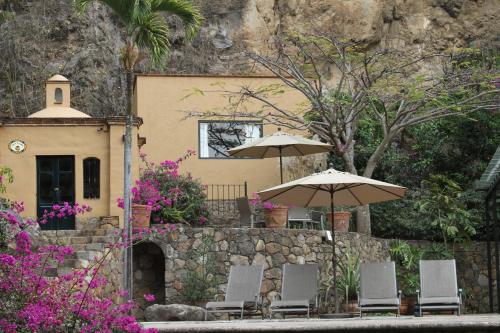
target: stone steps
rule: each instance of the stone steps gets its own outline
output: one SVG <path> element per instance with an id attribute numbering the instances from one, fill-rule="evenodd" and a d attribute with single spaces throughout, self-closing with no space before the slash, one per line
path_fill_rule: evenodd
<path id="1" fill-rule="evenodd" d="M 92 261 L 96 260 L 104 255 L 109 244 L 115 244 L 119 239 L 119 234 L 120 230 L 116 229 L 111 229 L 95 228 L 97 229 L 79 230 L 43 231 L 42 230 L 38 245 L 41 246 L 51 244 L 59 244 L 73 247 L 74 253 L 66 257 L 62 264 L 53 263 L 54 267 L 47 270 L 46 276 L 52 278 L 71 273 L 73 269 L 88 268 Z"/>

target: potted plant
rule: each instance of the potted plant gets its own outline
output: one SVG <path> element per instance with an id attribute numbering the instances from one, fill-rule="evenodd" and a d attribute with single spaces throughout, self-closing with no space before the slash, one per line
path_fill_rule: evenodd
<path id="1" fill-rule="evenodd" d="M 132 224 L 134 228 L 140 228 L 149 227 L 150 223 L 151 213 L 151 206 L 147 205 L 143 205 L 134 203 L 132 205 Z"/>
<path id="2" fill-rule="evenodd" d="M 288 207 L 286 206 L 273 204 L 268 202 L 263 203 L 265 222 L 267 228 L 285 228 L 287 222 L 288 216 Z"/>
<path id="3" fill-rule="evenodd" d="M 404 315 L 413 314 L 414 307 L 416 299 L 416 292 L 419 288 L 419 276 L 418 272 L 419 268 L 419 262 L 422 258 L 424 254 L 422 250 L 402 240 L 395 240 L 391 243 L 389 251 L 392 257 L 398 267 L 397 274 L 401 289 L 403 294 L 401 304 L 400 312 Z"/>
<path id="4" fill-rule="evenodd" d="M 285 228 L 288 218 L 288 207 L 283 205 L 274 204 L 270 202 L 262 202 L 259 197 L 257 193 L 253 193 L 252 197 L 249 201 L 255 210 L 259 206 L 263 207 L 264 212 L 265 224 L 267 228 Z"/>
<path id="5" fill-rule="evenodd" d="M 345 261 L 339 260 L 338 266 L 340 275 L 338 276 L 337 283 L 337 291 L 344 301 L 344 312 L 353 313 L 358 312 L 357 299 L 357 294 L 359 289 L 360 279 L 359 269 L 360 263 L 359 256 L 352 254 L 350 248 L 348 247 L 345 253 Z"/>
<path id="6" fill-rule="evenodd" d="M 334 229 L 335 231 L 344 232 L 348 232 L 349 228 L 351 212 L 347 211 L 341 211 L 343 210 L 334 212 Z M 328 220 L 331 228 L 332 215 L 330 212 L 328 215 Z"/>
<path id="7" fill-rule="evenodd" d="M 193 225 L 205 225 L 208 220 L 209 213 L 206 204 L 206 196 L 204 187 L 199 180 L 194 179 L 190 174 L 184 175 L 179 172 L 181 163 L 191 156 L 195 154 L 194 151 L 188 151 L 186 155 L 174 161 L 167 160 L 157 164 L 152 163 L 147 161 L 145 154 L 140 154 L 146 168 L 142 169 L 140 177 L 132 191 L 132 215 L 134 227 L 148 227 L 150 222 L 157 225 L 176 223 L 183 223 Z M 120 207 L 123 207 L 123 201 L 121 198 L 118 203 Z"/>

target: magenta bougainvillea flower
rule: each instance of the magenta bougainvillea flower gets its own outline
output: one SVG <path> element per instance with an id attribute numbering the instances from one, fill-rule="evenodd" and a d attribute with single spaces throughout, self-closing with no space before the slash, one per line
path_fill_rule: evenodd
<path id="1" fill-rule="evenodd" d="M 51 245 L 33 248 L 29 231 L 37 221 L 22 218 L 15 214 L 23 209 L 22 204 L 12 202 L 9 207 L 0 206 L 0 236 L 8 236 L 7 243 L 0 243 L 0 332 L 6 333 L 27 332 L 81 332 L 85 333 L 96 332 L 110 332 L 148 333 L 157 332 L 153 329 L 144 329 L 131 314 L 135 303 L 114 304 L 111 297 L 103 296 L 108 280 L 100 274 L 100 268 L 112 250 L 127 247 L 151 236 L 156 230 L 147 230 L 134 235 L 134 239 L 121 241 L 108 245 L 107 250 L 86 268 L 76 269 L 69 274 L 49 279 L 46 273 L 64 262 L 65 258 L 74 252 L 70 246 Z M 44 223 L 51 218 L 80 214 L 90 211 L 90 206 L 65 203 L 61 205 L 54 205 L 52 210 L 44 213 L 40 223 Z M 172 229 L 163 227 L 161 233 L 165 234 Z M 153 301 L 154 295 L 145 295 L 147 299 Z M 117 297 L 123 296 L 121 292 L 117 291 Z"/>
<path id="2" fill-rule="evenodd" d="M 175 160 L 166 160 L 158 164 L 156 164 L 147 160 L 147 155 L 142 153 L 140 155 L 145 167 L 141 169 L 141 174 L 140 179 L 135 182 L 135 186 L 132 190 L 132 202 L 136 204 L 147 205 L 151 207 L 152 217 L 153 223 L 163 224 L 168 223 L 185 223 L 195 225 L 204 225 L 208 219 L 208 210 L 205 204 L 206 194 L 206 188 L 196 180 L 189 174 L 185 175 L 179 172 L 181 164 L 187 159 L 195 154 L 195 150 L 188 150 L 185 155 Z M 123 199 L 119 198 L 117 203 L 120 208 L 124 207 Z"/>

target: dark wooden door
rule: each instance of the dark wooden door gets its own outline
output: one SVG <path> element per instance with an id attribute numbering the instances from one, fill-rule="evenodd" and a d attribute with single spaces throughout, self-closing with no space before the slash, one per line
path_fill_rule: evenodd
<path id="1" fill-rule="evenodd" d="M 74 165 L 74 156 L 37 156 L 37 213 L 39 218 L 43 215 L 44 211 L 51 211 L 54 204 L 62 205 L 66 202 L 72 205 L 75 203 L 75 188 Z M 47 223 L 41 225 L 42 230 L 75 230 L 75 216 L 68 216 L 66 217 L 49 219 Z"/>

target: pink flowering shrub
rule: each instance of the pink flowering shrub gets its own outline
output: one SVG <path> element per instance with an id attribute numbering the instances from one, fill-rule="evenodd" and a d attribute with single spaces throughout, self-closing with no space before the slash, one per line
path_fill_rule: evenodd
<path id="1" fill-rule="evenodd" d="M 110 245 L 101 258 L 97 259 L 87 268 L 74 270 L 69 274 L 53 278 L 46 277 L 48 270 L 56 268 L 64 262 L 65 258 L 74 252 L 70 246 L 51 245 L 33 249 L 30 231 L 36 225 L 37 221 L 22 219 L 19 215 L 23 208 L 22 204 L 5 202 L 0 208 L 0 223 L 3 227 L 0 232 L 6 235 L 6 242 L 0 245 L 0 332 L 8 333 L 21 332 L 128 332 L 139 333 L 156 331 L 143 329 L 130 314 L 134 304 L 130 302 L 117 305 L 109 298 L 103 296 L 103 290 L 107 283 L 106 279 L 99 273 L 99 269 L 113 249 L 132 245 L 130 241 Z M 52 212 L 46 212 L 40 222 L 42 223 L 50 218 L 79 214 L 90 210 L 89 206 L 64 204 L 54 206 Z"/>
<path id="2" fill-rule="evenodd" d="M 274 208 L 280 206 L 267 201 L 266 202 L 262 202 L 258 194 L 259 193 L 254 192 L 249 200 L 250 205 L 255 206 L 253 207 L 260 205 L 265 209 L 267 210 L 271 210 Z"/>
<path id="3" fill-rule="evenodd" d="M 185 175 L 179 174 L 179 169 L 182 162 L 196 153 L 192 150 L 189 150 L 186 155 L 174 161 L 168 160 L 162 162 L 158 165 L 154 163 L 147 161 L 145 153 L 140 155 L 146 167 L 142 170 L 140 179 L 136 181 L 136 185 L 132 190 L 132 202 L 151 206 L 153 223 L 185 223 L 193 225 L 204 225 L 208 219 L 208 212 L 205 201 L 206 197 L 202 184 L 197 180 L 193 179 L 190 174 Z M 119 206 L 123 207 L 123 202 L 120 198 L 118 202 Z"/>

